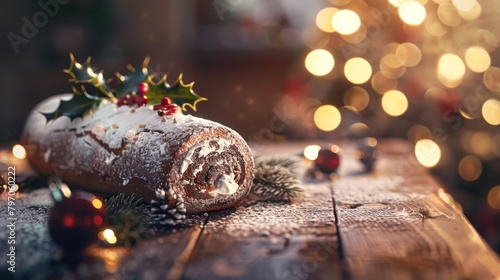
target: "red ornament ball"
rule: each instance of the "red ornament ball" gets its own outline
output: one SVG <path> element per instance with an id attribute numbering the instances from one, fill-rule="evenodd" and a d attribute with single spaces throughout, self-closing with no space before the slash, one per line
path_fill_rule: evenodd
<path id="1" fill-rule="evenodd" d="M 143 95 L 147 94 L 147 93 L 149 90 L 149 85 L 147 83 L 143 82 L 138 84 L 137 89 L 138 94 Z"/>
<path id="2" fill-rule="evenodd" d="M 330 174 L 336 172 L 340 164 L 340 155 L 339 157 L 340 148 L 334 144 L 330 146 L 319 150 L 317 158 L 314 160 L 316 169 L 317 169 L 323 173 Z"/>
<path id="3" fill-rule="evenodd" d="M 80 191 L 72 191 L 71 196 L 63 199 L 55 204 L 51 211 L 48 222 L 49 232 L 54 242 L 61 247 L 64 251 L 73 252 L 77 252 L 81 251 L 97 240 L 99 231 L 103 228 L 105 212 L 103 203 L 101 199 L 91 193 Z"/>

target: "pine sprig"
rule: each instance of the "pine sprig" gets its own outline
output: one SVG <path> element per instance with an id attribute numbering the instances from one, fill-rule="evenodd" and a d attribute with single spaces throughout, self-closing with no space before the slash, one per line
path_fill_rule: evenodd
<path id="1" fill-rule="evenodd" d="M 253 185 L 251 191 L 253 195 L 258 197 L 259 200 L 278 201 L 290 201 L 299 194 L 302 190 L 299 186 L 299 182 L 295 173 L 293 170 L 293 166 L 296 162 L 295 160 L 286 158 L 275 158 L 266 160 L 256 159 L 256 165 L 255 167 Z"/>
<path id="2" fill-rule="evenodd" d="M 117 240 L 117 245 L 129 247 L 133 246 L 148 236 L 147 223 L 147 218 L 149 214 L 149 209 L 140 198 L 136 198 L 134 195 L 128 196 L 122 193 L 113 196 L 106 200 L 106 214 L 108 218 L 108 223 L 115 233 Z"/>

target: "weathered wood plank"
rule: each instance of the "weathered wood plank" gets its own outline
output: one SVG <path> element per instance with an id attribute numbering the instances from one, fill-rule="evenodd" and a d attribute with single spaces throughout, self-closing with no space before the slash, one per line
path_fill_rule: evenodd
<path id="1" fill-rule="evenodd" d="M 292 204 L 279 204 L 267 202 L 258 202 L 239 207 L 233 210 L 212 213 L 201 237 L 186 268 L 183 279 L 336 279 L 341 277 L 340 263 L 331 192 L 327 184 L 320 185 L 304 185 L 304 195 L 303 200 Z"/>
<path id="2" fill-rule="evenodd" d="M 120 263 L 118 269 L 120 273 L 132 279 L 148 279 L 157 280 L 170 279 L 179 279 L 184 269 L 186 263 L 193 250 L 194 246 L 200 235 L 201 231 L 201 226 L 194 226 L 180 231 L 172 232 L 166 235 L 146 241 L 133 249 Z"/>
<path id="3" fill-rule="evenodd" d="M 351 277 L 355 279 L 372 279 L 375 274 L 380 279 L 494 279 L 500 276 L 500 263 L 498 259 L 470 225 L 463 215 L 443 200 L 440 195 L 445 198 L 443 191 L 425 171 L 421 166 L 417 165 L 407 146 L 394 141 L 381 147 L 383 154 L 375 172 L 368 174 L 360 174 L 348 151 L 343 159 L 346 163 L 342 169 L 340 175 L 334 182 L 334 193 L 338 222 L 338 228 L 343 251 L 343 262 Z"/>
<path id="4" fill-rule="evenodd" d="M 17 213 L 16 230 L 16 274 L 7 271 L 7 240 L 6 219 L 0 219 L 0 253 L 0 279 L 68 279 L 178 279 L 182 273 L 185 263 L 189 257 L 201 232 L 202 224 L 207 220 L 204 216 L 191 217 L 190 222 L 195 226 L 168 230 L 160 229 L 162 232 L 155 237 L 144 241 L 132 249 L 119 248 L 109 248 L 94 246 L 89 249 L 79 262 L 71 263 L 61 260 L 59 251 L 50 238 L 47 226 L 48 216 L 53 203 L 48 189 L 41 189 L 30 193 L 16 194 L 16 209 Z M 0 206 L 6 208 L 3 192 Z"/>
<path id="5" fill-rule="evenodd" d="M 131 249 L 115 248 L 94 248 L 86 258 L 72 266 L 58 261 L 46 227 L 47 217 L 52 203 L 47 190 L 41 190 L 18 197 L 19 218 L 17 231 L 19 275 L 31 279 L 108 279 L 330 279 L 495 279 L 500 277 L 500 262 L 460 212 L 447 202 L 448 197 L 412 156 L 412 150 L 401 142 L 384 141 L 381 146 L 382 155 L 373 173 L 362 173 L 363 167 L 355 158 L 353 145 L 343 143 L 344 152 L 339 176 L 331 182 L 303 182 L 304 195 L 292 204 L 280 204 L 265 202 L 248 203 L 234 209 L 210 213 L 207 218 L 202 215 L 195 218 L 195 226 L 163 232 Z M 306 144 L 283 144 L 265 146 L 257 153 L 277 156 L 289 156 L 302 150 Z M 5 254 L 0 256 L 0 279 L 9 279 L 6 270 Z M 5 231 L 0 231 L 0 251 L 6 251 Z M 4 218 L 0 223 L 0 227 L 7 226 Z"/>

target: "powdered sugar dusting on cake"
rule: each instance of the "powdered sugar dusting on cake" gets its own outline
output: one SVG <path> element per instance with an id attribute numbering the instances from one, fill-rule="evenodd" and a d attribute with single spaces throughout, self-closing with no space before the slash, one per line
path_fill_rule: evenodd
<path id="1" fill-rule="evenodd" d="M 165 121 L 154 111 L 148 107 L 132 108 L 125 106 L 118 107 L 110 103 L 101 103 L 99 108 L 81 118 L 71 121 L 66 117 L 61 117 L 48 123 L 39 112 L 32 113 L 27 122 L 23 138 L 27 144 L 36 147 L 37 157 L 41 157 L 48 165 L 52 165 L 65 172 L 90 176 L 96 181 L 96 185 L 105 184 L 116 191 L 133 192 L 131 188 L 136 188 L 140 183 L 153 194 L 157 188 L 167 189 L 174 188 L 179 195 L 184 195 L 188 211 L 204 211 L 233 205 L 248 193 L 253 177 L 253 158 L 250 150 L 242 138 L 234 131 L 217 123 L 203 119 L 184 115 L 167 116 Z M 35 111 L 46 112 L 56 108 L 61 95 L 50 99 L 40 105 Z M 194 181 L 202 169 L 209 169 L 214 178 L 206 181 Z M 200 196 L 189 197 L 192 192 L 182 188 L 202 184 L 199 191 Z M 215 197 L 209 196 L 206 192 L 210 186 L 220 190 L 222 195 Z M 183 173 L 189 173 L 190 180 L 182 179 Z M 194 151 L 200 147 L 194 158 Z M 198 166 L 190 168 L 191 163 Z"/>

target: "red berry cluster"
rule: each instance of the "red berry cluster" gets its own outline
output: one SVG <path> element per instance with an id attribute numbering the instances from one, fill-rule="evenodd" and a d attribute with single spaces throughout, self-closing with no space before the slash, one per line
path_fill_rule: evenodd
<path id="1" fill-rule="evenodd" d="M 137 107 L 140 107 L 147 104 L 148 100 L 147 96 L 146 95 L 149 90 L 149 87 L 147 83 L 141 82 L 137 87 L 137 95 L 136 93 L 132 93 L 131 95 L 128 94 L 120 98 L 119 97 L 118 103 L 117 101 L 118 106 L 126 105 L 130 106 L 135 105 L 137 105 Z"/>
<path id="2" fill-rule="evenodd" d="M 157 105 L 156 104 L 153 108 L 155 111 L 158 110 L 158 114 L 159 116 L 170 115 L 177 113 L 177 106 L 178 105 L 172 104 L 171 100 L 167 97 L 163 97 L 161 101 L 161 104 Z"/>

